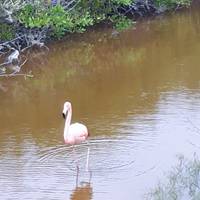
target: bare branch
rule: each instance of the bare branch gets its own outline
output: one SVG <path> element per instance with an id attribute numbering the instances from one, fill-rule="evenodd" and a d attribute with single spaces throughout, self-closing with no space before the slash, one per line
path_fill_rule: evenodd
<path id="1" fill-rule="evenodd" d="M 9 77 L 22 76 L 32 78 L 34 77 L 34 75 L 28 74 L 16 74 L 10 73 L 12 74 L 0 74 L 0 77 Z"/>

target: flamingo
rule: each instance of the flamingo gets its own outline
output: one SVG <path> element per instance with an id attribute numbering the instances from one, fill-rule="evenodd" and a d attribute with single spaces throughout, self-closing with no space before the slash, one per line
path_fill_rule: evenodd
<path id="1" fill-rule="evenodd" d="M 64 140 L 65 144 L 73 145 L 79 144 L 87 140 L 87 139 L 89 135 L 88 130 L 86 126 L 80 123 L 72 123 L 71 125 L 72 111 L 72 106 L 70 102 L 65 102 L 63 107 L 63 111 L 62 113 L 65 120 L 64 133 Z M 89 153 L 89 149 L 88 147 L 87 159 L 86 166 L 86 170 L 88 171 Z"/>

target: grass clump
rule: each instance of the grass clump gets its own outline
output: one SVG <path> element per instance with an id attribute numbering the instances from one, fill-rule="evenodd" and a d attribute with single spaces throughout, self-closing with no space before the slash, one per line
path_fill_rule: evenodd
<path id="1" fill-rule="evenodd" d="M 167 182 L 163 184 L 159 183 L 152 191 L 148 196 L 147 200 L 199 200 L 200 198 L 200 160 L 196 157 L 195 156 L 193 160 L 188 160 L 181 156 L 177 165 L 170 172 L 167 178 Z"/>

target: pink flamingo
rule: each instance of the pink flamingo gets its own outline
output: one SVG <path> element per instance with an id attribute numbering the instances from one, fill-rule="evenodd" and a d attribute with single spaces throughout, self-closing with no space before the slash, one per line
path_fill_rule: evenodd
<path id="1" fill-rule="evenodd" d="M 84 125 L 80 123 L 75 123 L 71 124 L 72 112 L 72 107 L 70 102 L 66 102 L 64 103 L 63 112 L 63 116 L 65 120 L 64 135 L 64 140 L 65 144 L 73 145 L 78 144 L 79 144 L 82 142 L 86 141 L 86 140 L 88 137 L 89 136 L 87 127 Z M 86 166 L 87 171 L 88 169 L 89 153 L 89 149 L 88 147 L 87 161 Z"/>

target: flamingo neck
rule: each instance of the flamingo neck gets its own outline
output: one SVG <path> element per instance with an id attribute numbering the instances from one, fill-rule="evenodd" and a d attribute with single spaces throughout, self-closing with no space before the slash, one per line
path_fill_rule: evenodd
<path id="1" fill-rule="evenodd" d="M 72 114 L 72 110 L 71 106 L 68 110 L 67 115 L 65 122 L 64 133 L 64 139 L 66 139 L 68 134 L 69 128 L 71 122 Z"/>

